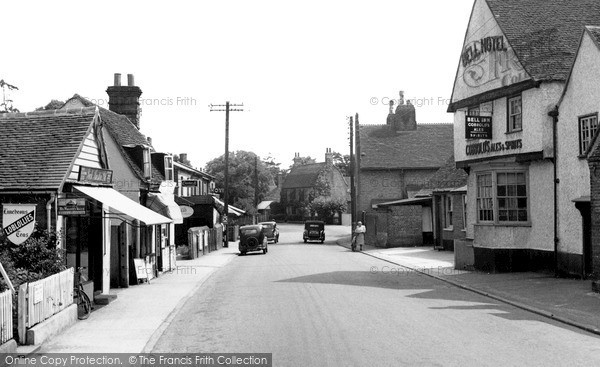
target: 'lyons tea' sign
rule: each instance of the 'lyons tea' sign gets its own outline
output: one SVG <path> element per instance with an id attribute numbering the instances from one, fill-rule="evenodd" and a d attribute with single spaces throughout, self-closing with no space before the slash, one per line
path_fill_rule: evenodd
<path id="1" fill-rule="evenodd" d="M 36 204 L 2 204 L 2 218 L 3 230 L 8 239 L 14 244 L 18 245 L 26 241 L 32 235 L 35 225 L 35 218 Z"/>

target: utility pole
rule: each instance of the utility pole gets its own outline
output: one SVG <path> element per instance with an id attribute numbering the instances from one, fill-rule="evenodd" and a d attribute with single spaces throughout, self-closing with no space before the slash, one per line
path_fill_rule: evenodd
<path id="1" fill-rule="evenodd" d="M 243 111 L 243 104 L 231 104 L 228 100 L 224 106 L 223 104 L 217 105 L 209 104 L 210 112 L 224 111 L 226 112 L 225 139 L 225 170 L 224 174 L 225 178 L 224 197 L 224 216 L 223 221 L 225 225 L 227 225 L 228 219 L 229 183 L 228 167 L 229 163 L 229 115 L 230 111 Z M 224 233 L 224 243 L 228 245 L 227 230 Z M 239 107 L 237 108 L 230 108 L 232 107 Z"/>
<path id="2" fill-rule="evenodd" d="M 355 170 L 354 147 L 354 127 L 353 118 L 351 115 L 349 118 L 350 140 L 350 170 L 351 202 L 351 223 L 352 232 L 353 234 L 356 224 L 356 200 L 355 177 Z"/>
<path id="3" fill-rule="evenodd" d="M 358 212 L 359 207 L 360 189 L 360 177 L 361 155 L 360 143 L 359 120 L 359 116 L 356 112 L 355 119 L 355 157 L 356 155 L 355 162 L 355 166 L 353 167 L 354 171 L 355 181 L 355 208 Z M 357 215 L 359 215 L 361 221 L 365 224 L 363 216 L 361 211 L 360 216 L 357 211 Z"/>
<path id="4" fill-rule="evenodd" d="M 259 193 L 258 182 L 258 156 L 255 155 L 254 170 L 254 186 L 255 190 L 254 197 L 254 206 L 257 211 L 258 209 L 258 203 L 259 205 L 258 198 Z M 256 219 L 258 216 L 258 212 L 256 212 L 255 217 Z M 255 220 L 255 224 L 258 223 L 258 220 Z"/>

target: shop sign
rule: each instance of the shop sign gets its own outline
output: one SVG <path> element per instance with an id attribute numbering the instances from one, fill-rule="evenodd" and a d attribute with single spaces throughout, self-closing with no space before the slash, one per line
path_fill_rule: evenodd
<path id="1" fill-rule="evenodd" d="M 224 193 L 224 190 L 220 188 L 214 188 L 212 191 L 213 193 L 218 194 Z"/>
<path id="2" fill-rule="evenodd" d="M 192 207 L 181 205 L 179 207 L 183 218 L 187 218 L 191 216 L 192 216 L 194 211 Z"/>
<path id="3" fill-rule="evenodd" d="M 488 153 L 508 151 L 522 148 L 522 142 L 521 138 L 516 140 L 492 143 L 491 141 L 480 142 L 472 144 L 468 144 L 466 147 L 466 156 Z"/>
<path id="4" fill-rule="evenodd" d="M 183 188 L 184 187 L 197 187 L 198 185 L 198 180 L 182 180 L 181 184 Z"/>
<path id="5" fill-rule="evenodd" d="M 2 207 L 3 222 L 4 226 L 3 230 L 8 239 L 14 244 L 17 245 L 21 244 L 29 238 L 33 232 L 35 225 L 36 204 L 3 204 Z"/>
<path id="6" fill-rule="evenodd" d="M 79 179 L 80 182 L 92 183 L 111 184 L 112 180 L 113 171 L 111 170 L 95 168 L 83 166 L 80 166 Z"/>
<path id="7" fill-rule="evenodd" d="M 86 199 L 82 198 L 58 198 L 58 215 L 87 215 L 86 208 Z"/>
<path id="8" fill-rule="evenodd" d="M 465 116 L 465 129 L 466 139 L 492 139 L 492 116 Z"/>

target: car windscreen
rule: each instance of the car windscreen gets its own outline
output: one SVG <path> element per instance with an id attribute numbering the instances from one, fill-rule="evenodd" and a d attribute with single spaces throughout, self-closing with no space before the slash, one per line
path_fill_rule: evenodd
<path id="1" fill-rule="evenodd" d="M 308 226 L 310 229 L 320 229 L 320 225 L 316 224 L 312 224 Z"/>
<path id="2" fill-rule="evenodd" d="M 262 226 L 268 229 L 274 228 L 273 227 L 273 225 L 271 224 L 262 224 Z"/>

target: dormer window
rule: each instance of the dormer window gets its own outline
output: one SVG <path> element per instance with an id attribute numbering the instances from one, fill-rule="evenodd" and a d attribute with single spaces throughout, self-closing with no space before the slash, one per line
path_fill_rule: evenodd
<path id="1" fill-rule="evenodd" d="M 151 162 L 151 156 L 149 147 L 144 147 L 143 152 L 143 168 L 144 178 L 147 179 L 151 179 L 152 175 Z"/>
<path id="2" fill-rule="evenodd" d="M 173 161 L 173 157 L 168 155 L 164 157 L 164 174 L 165 180 L 169 181 L 173 181 L 174 179 Z"/>

